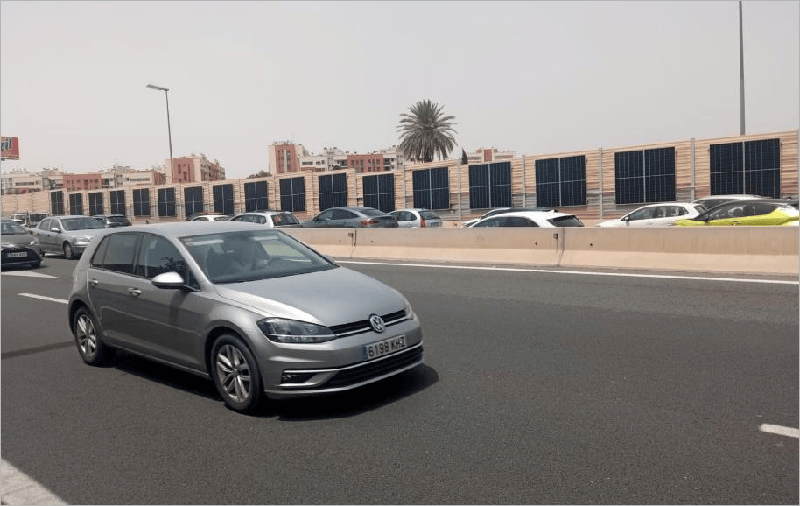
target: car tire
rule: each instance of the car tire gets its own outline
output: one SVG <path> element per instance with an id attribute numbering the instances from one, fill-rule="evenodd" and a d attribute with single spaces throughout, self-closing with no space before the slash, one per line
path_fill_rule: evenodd
<path id="1" fill-rule="evenodd" d="M 40 267 L 41 263 L 41 261 L 40 261 L 31 265 L 31 268 L 34 269 L 38 269 Z"/>
<path id="2" fill-rule="evenodd" d="M 263 395 L 260 373 L 256 360 L 248 348 L 240 338 L 232 334 L 222 334 L 215 342 L 212 348 L 211 363 L 211 372 L 216 388 L 226 404 L 230 409 L 242 413 L 251 413 L 255 412 Z"/>
<path id="3" fill-rule="evenodd" d="M 73 249 L 70 243 L 66 242 L 63 245 L 64 258 L 68 260 L 71 260 L 75 258 L 75 254 Z"/>
<path id="4" fill-rule="evenodd" d="M 79 353 L 84 362 L 93 366 L 99 366 L 107 363 L 113 351 L 110 347 L 106 346 L 103 342 L 101 333 L 93 315 L 85 306 L 77 310 L 73 319 L 73 331 L 76 345 Z"/>

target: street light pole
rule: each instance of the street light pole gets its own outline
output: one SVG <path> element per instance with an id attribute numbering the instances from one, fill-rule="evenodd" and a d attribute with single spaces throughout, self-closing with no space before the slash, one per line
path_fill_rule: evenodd
<path id="1" fill-rule="evenodd" d="M 742 17 L 742 3 L 740 0 L 739 4 L 740 38 L 740 135 L 745 136 L 745 102 L 744 79 L 743 49 L 743 40 Z"/>
<path id="2" fill-rule="evenodd" d="M 165 92 L 166 105 L 166 109 L 168 125 L 169 146 L 170 154 L 170 161 L 169 174 L 172 174 L 173 168 L 173 156 L 171 134 L 171 130 L 169 113 L 168 98 L 168 93 L 169 89 L 167 88 L 156 86 L 148 83 L 145 87 Z"/>

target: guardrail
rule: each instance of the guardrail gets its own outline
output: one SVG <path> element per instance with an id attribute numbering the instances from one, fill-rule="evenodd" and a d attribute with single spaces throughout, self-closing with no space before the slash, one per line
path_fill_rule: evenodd
<path id="1" fill-rule="evenodd" d="M 573 228 L 539 229 L 517 228 L 465 229 L 283 229 L 323 253 L 338 258 L 461 262 L 495 264 L 513 264 L 567 267 L 591 267 L 718 272 L 759 273 L 791 275 L 800 273 L 800 229 L 796 227 L 748 227 L 684 228 L 677 227 L 660 229 L 619 229 Z"/>

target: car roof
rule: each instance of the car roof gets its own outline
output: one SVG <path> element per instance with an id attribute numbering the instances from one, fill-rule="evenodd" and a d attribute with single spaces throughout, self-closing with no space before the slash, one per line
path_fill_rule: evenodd
<path id="1" fill-rule="evenodd" d="M 168 237 L 179 237 L 217 233 L 227 231 L 254 231 L 253 224 L 248 222 L 215 221 L 201 222 L 194 224 L 190 224 L 184 221 L 176 222 L 155 223 L 144 225 L 136 225 L 128 227 L 113 229 L 108 233 L 129 233 L 138 232 L 162 234 Z M 264 229 L 273 232 L 277 232 L 277 229 Z"/>
<path id="2" fill-rule="evenodd" d="M 578 217 L 575 214 L 551 211 L 520 211 L 518 212 L 503 213 L 502 215 L 496 215 L 488 217 L 479 221 L 484 221 L 493 219 L 518 216 L 535 219 L 536 218 L 545 218 L 549 219 L 555 217 L 572 216 Z"/>
<path id="3" fill-rule="evenodd" d="M 251 211 L 247 212 L 239 213 L 234 216 L 251 215 L 265 215 L 286 214 L 291 213 L 291 211 L 273 210 L 265 210 L 263 211 Z"/>

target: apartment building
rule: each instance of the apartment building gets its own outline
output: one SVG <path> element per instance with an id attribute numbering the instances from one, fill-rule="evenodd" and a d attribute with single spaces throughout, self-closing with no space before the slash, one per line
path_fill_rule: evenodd
<path id="1" fill-rule="evenodd" d="M 312 168 L 318 165 L 308 165 L 304 168 L 301 162 L 301 158 L 311 156 L 302 144 L 298 144 L 291 141 L 278 141 L 273 143 L 269 146 L 268 159 L 268 171 L 272 174 L 280 174 L 298 172 L 305 170 L 313 170 Z"/>
<path id="2" fill-rule="evenodd" d="M 15 169 L 11 171 L 3 173 L 0 178 L 2 185 L 2 194 L 17 194 L 59 189 L 63 188 L 63 178 L 64 174 L 58 169 L 44 169 L 38 172 L 31 172 L 25 169 Z"/>
<path id="3" fill-rule="evenodd" d="M 226 179 L 225 170 L 216 159 L 212 161 L 203 153 L 197 155 L 193 153 L 189 156 L 181 157 L 172 159 L 172 170 L 167 170 L 165 176 L 165 183 L 170 184 L 193 183 L 197 182 L 222 180 Z M 167 158 L 163 167 L 169 167 L 171 161 Z"/>
<path id="4" fill-rule="evenodd" d="M 506 151 L 500 151 L 493 147 L 491 148 L 481 148 L 471 153 L 467 153 L 468 164 L 479 164 L 496 162 L 513 159 L 516 156 L 514 152 Z"/>

